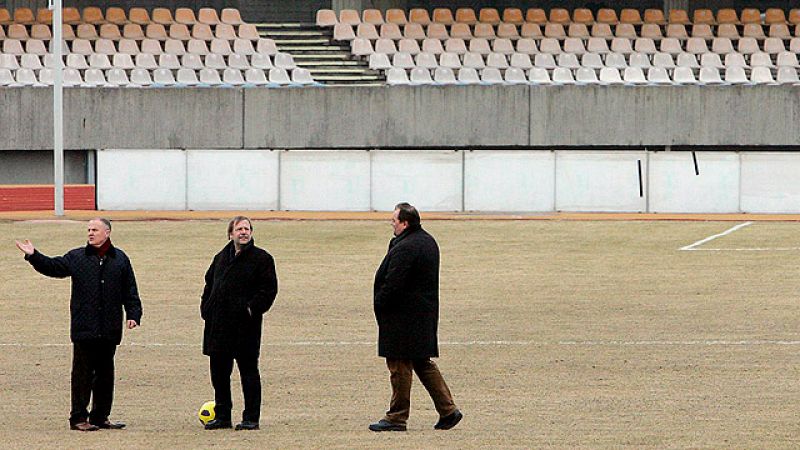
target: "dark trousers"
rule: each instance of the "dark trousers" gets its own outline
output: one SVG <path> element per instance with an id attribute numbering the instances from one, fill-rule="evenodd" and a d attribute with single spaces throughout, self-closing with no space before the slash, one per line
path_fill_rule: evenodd
<path id="1" fill-rule="evenodd" d="M 227 420 L 231 419 L 232 400 L 231 395 L 230 379 L 233 368 L 233 363 L 235 358 L 239 370 L 244 399 L 244 408 L 242 416 L 243 421 L 259 422 L 260 416 L 261 392 L 261 383 L 258 365 L 258 357 L 244 357 L 221 353 L 215 353 L 210 356 L 210 369 L 212 385 L 215 391 L 215 414 L 218 419 Z"/>
<path id="2" fill-rule="evenodd" d="M 412 380 L 412 371 L 416 373 L 418 377 L 428 392 L 440 417 L 446 417 L 457 410 L 453 400 L 452 395 L 439 370 L 435 363 L 429 359 L 417 359 L 413 360 L 386 358 L 387 366 L 390 372 L 390 378 L 392 389 L 392 395 L 389 409 L 383 419 L 396 424 L 406 424 L 410 411 L 410 400 Z"/>
<path id="3" fill-rule="evenodd" d="M 70 423 L 75 424 L 88 420 L 93 423 L 102 423 L 107 420 L 112 407 L 114 386 L 114 357 L 117 346 L 114 342 L 89 340 L 73 343 L 73 359 L 71 377 L 71 404 Z M 91 414 L 87 410 L 91 398 L 92 403 Z"/>

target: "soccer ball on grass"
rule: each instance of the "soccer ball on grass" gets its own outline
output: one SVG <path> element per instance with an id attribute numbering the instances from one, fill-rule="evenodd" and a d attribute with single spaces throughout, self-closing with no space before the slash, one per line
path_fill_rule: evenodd
<path id="1" fill-rule="evenodd" d="M 198 413 L 198 417 L 202 424 L 206 424 L 215 418 L 215 401 L 208 401 L 202 405 Z"/>

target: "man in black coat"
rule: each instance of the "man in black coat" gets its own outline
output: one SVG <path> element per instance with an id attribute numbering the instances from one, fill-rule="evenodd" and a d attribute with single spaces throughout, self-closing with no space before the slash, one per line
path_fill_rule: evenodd
<path id="1" fill-rule="evenodd" d="M 262 315 L 270 309 L 277 294 L 278 287 L 274 261 L 270 254 L 254 245 L 251 220 L 242 216 L 237 216 L 228 223 L 228 237 L 230 241 L 215 257 L 205 275 L 205 284 L 201 304 L 201 316 L 205 322 L 202 352 L 210 357 L 210 370 L 212 385 L 215 391 L 215 419 L 207 423 L 205 428 L 209 430 L 232 428 L 231 413 L 232 404 L 230 378 L 235 360 L 239 369 L 244 399 L 243 421 L 235 426 L 237 430 L 254 430 L 259 428 L 261 393 L 261 384 L 258 366 L 262 328 Z"/>
<path id="2" fill-rule="evenodd" d="M 111 245 L 111 222 L 102 217 L 88 221 L 88 242 L 85 247 L 73 249 L 63 256 L 50 258 L 39 252 L 29 240 L 15 242 L 34 269 L 44 275 L 59 278 L 71 277 L 71 340 L 73 344 L 73 360 L 71 378 L 71 400 L 70 429 L 82 431 L 94 431 L 100 429 L 122 429 L 124 424 L 111 422 L 108 418 L 112 407 L 114 383 L 114 354 L 122 339 L 123 309 L 126 317 L 127 329 L 133 329 L 141 323 L 142 309 L 134 273 L 128 256 L 120 249 Z M 92 403 L 91 414 L 87 410 L 91 397 Z"/>
<path id="3" fill-rule="evenodd" d="M 371 431 L 405 431 L 410 409 L 410 393 L 413 370 L 431 396 L 440 418 L 434 429 L 451 429 L 464 417 L 455 405 L 448 387 L 431 357 L 438 357 L 439 273 L 440 258 L 438 245 L 432 236 L 421 228 L 419 212 L 408 203 L 400 203 L 395 208 L 391 219 L 395 237 L 391 240 L 388 251 L 376 273 L 374 285 L 374 310 L 378 326 L 378 355 L 385 358 L 390 374 L 392 395 L 389 409 L 383 419 L 368 426 Z"/>

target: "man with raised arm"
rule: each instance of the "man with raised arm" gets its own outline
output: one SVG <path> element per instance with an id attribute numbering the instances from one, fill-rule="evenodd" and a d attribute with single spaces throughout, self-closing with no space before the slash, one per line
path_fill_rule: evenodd
<path id="1" fill-rule="evenodd" d="M 15 244 L 25 255 L 25 259 L 41 274 L 56 278 L 71 277 L 70 313 L 71 317 L 70 335 L 73 346 L 73 359 L 71 377 L 71 411 L 69 420 L 70 430 L 93 431 L 100 429 L 122 429 L 126 425 L 109 421 L 112 406 L 114 386 L 114 355 L 122 337 L 123 322 L 130 330 L 140 325 L 142 309 L 135 277 L 130 260 L 122 250 L 113 246 L 111 242 L 111 222 L 103 218 L 96 218 L 88 221 L 88 241 L 86 246 L 74 249 L 62 256 L 48 257 L 37 251 L 29 239 Z M 91 413 L 87 410 L 91 398 L 92 404 Z"/>

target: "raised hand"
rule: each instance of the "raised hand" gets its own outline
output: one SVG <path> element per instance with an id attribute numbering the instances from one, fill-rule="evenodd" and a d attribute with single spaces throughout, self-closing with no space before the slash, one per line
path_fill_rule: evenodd
<path id="1" fill-rule="evenodd" d="M 28 255 L 32 255 L 34 253 L 35 249 L 34 245 L 32 244 L 30 240 L 26 239 L 24 242 L 16 241 L 15 241 L 17 248 L 21 250 L 23 252 Z"/>

